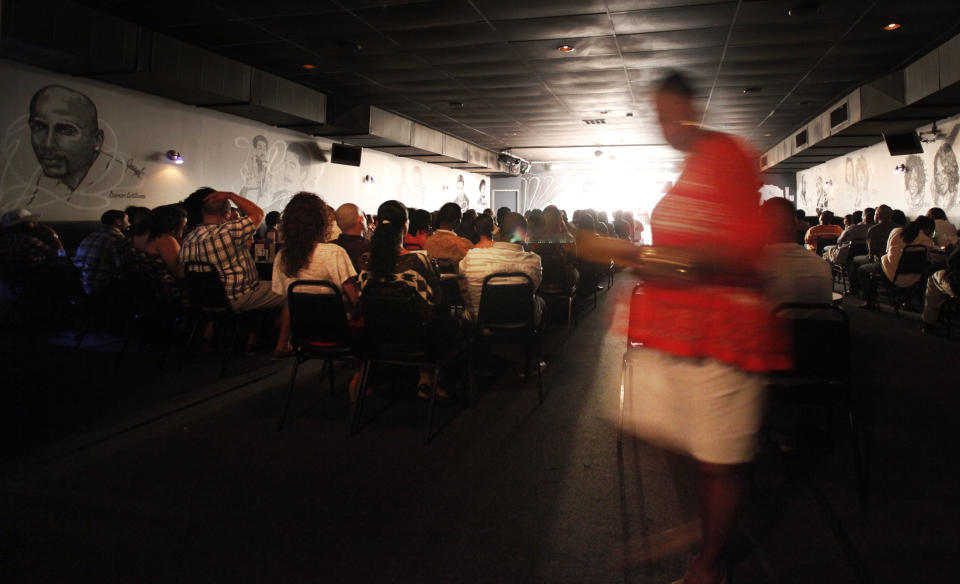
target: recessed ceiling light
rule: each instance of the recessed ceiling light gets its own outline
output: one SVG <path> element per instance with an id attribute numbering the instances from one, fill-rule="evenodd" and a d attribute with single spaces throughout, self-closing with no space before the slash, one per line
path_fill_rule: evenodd
<path id="1" fill-rule="evenodd" d="M 892 31 L 900 28 L 902 24 L 896 23 L 889 23 L 883 27 L 883 30 L 890 31 Z"/>
<path id="2" fill-rule="evenodd" d="M 762 87 L 747 87 L 742 90 L 742 93 L 747 94 L 753 94 L 758 93 L 762 91 Z"/>
<path id="3" fill-rule="evenodd" d="M 819 2 L 813 1 L 806 1 L 798 4 L 787 11 L 787 14 L 792 17 L 813 15 L 817 13 L 819 9 Z"/>
<path id="4" fill-rule="evenodd" d="M 316 68 L 316 65 L 310 64 L 304 64 L 303 63 L 302 68 L 306 69 L 311 70 Z"/>
<path id="5" fill-rule="evenodd" d="M 571 45 L 565 44 L 564 44 L 557 47 L 558 51 L 566 53 L 575 51 L 575 47 Z"/>
<path id="6" fill-rule="evenodd" d="M 769 137 L 771 136 L 771 132 L 770 134 L 769 132 L 764 134 L 765 137 Z"/>
<path id="7" fill-rule="evenodd" d="M 633 112 L 626 112 L 624 117 L 631 118 L 635 115 L 634 114 Z"/>
<path id="8" fill-rule="evenodd" d="M 463 102 L 452 101 L 448 102 L 448 106 L 456 108 L 461 108 L 465 105 L 464 104 Z"/>
<path id="9" fill-rule="evenodd" d="M 599 114 L 604 115 L 606 115 L 610 113 L 610 111 L 608 110 L 603 110 L 599 111 Z"/>

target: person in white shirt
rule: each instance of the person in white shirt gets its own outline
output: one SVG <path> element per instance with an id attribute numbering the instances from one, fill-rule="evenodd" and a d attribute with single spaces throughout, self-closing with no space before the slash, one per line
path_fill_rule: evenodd
<path id="1" fill-rule="evenodd" d="M 934 221 L 926 216 L 920 216 L 903 228 L 898 227 L 893 229 L 890 234 L 887 245 L 887 252 L 881 258 L 880 263 L 870 264 L 860 267 L 860 279 L 864 302 L 861 307 L 871 309 L 876 308 L 877 283 L 875 279 L 863 276 L 868 275 L 878 276 L 882 274 L 889 282 L 894 280 L 901 256 L 907 245 L 922 245 L 930 249 L 938 249 L 932 238 L 935 227 Z M 907 288 L 917 283 L 922 277 L 918 274 L 901 274 L 894 283 L 896 286 Z"/>
<path id="2" fill-rule="evenodd" d="M 958 233 L 956 227 L 947 220 L 947 216 L 942 208 L 934 207 L 927 212 L 926 216 L 934 220 L 935 226 L 935 231 L 934 240 L 937 246 L 944 247 L 951 245 L 956 245 L 958 242 Z"/>
<path id="3" fill-rule="evenodd" d="M 767 297 L 775 304 L 792 303 L 816 303 L 823 304 L 832 302 L 832 272 L 828 262 L 795 242 L 798 222 L 792 203 L 781 197 L 775 197 L 765 202 L 760 209 L 765 220 L 771 227 L 775 242 L 767 246 L 762 257 L 760 272 L 764 279 L 764 286 Z"/>
<path id="4" fill-rule="evenodd" d="M 293 196 L 285 208 L 280 226 L 284 244 L 274 263 L 271 287 L 276 294 L 286 296 L 290 284 L 298 280 L 325 280 L 331 282 L 339 287 L 348 307 L 356 306 L 359 297 L 356 281 L 357 273 L 345 249 L 333 243 L 322 243 L 328 230 L 328 207 L 320 197 L 311 193 L 302 192 Z M 292 354 L 288 347 L 290 331 L 288 326 L 281 334 L 274 357 L 282 357 Z M 284 311 L 289 311 L 285 304 Z"/>
<path id="5" fill-rule="evenodd" d="M 472 248 L 460 263 L 459 267 L 460 273 L 465 281 L 467 292 L 465 299 L 467 306 L 467 313 L 472 320 L 476 321 L 479 309 L 484 278 L 494 273 L 513 272 L 521 272 L 531 277 L 534 293 L 542 281 L 542 266 L 540 257 L 534 253 L 525 251 L 522 246 L 526 229 L 526 221 L 521 215 L 511 212 L 502 218 L 499 235 L 491 248 Z M 542 322 L 544 303 L 542 298 L 534 296 L 535 323 Z"/>

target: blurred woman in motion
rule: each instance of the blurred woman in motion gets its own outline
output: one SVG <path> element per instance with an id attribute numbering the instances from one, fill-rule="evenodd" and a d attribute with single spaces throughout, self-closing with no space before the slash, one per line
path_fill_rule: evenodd
<path id="1" fill-rule="evenodd" d="M 630 341 L 644 348 L 629 352 L 633 367 L 640 372 L 635 392 L 645 404 L 633 418 L 639 436 L 693 457 L 698 474 L 701 511 L 702 548 L 680 582 L 687 584 L 712 584 L 724 582 L 729 568 L 724 553 L 742 497 L 744 465 L 752 460 L 763 408 L 761 371 L 789 367 L 788 346 L 773 325 L 770 304 L 761 296 L 761 280 L 754 266 L 770 237 L 760 218 L 759 171 L 754 154 L 734 137 L 702 129 L 693 102 L 693 89 L 680 73 L 670 73 L 656 93 L 656 108 L 664 137 L 669 144 L 687 155 L 684 169 L 677 182 L 652 211 L 650 223 L 654 247 L 646 249 L 638 264 L 644 286 L 632 297 Z M 657 268 L 657 258 L 665 259 L 669 269 Z"/>

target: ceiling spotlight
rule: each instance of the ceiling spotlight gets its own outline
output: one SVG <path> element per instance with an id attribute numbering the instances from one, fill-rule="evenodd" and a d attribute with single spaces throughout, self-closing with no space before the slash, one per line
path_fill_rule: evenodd
<path id="1" fill-rule="evenodd" d="M 565 44 L 564 44 L 557 47 L 557 50 L 564 53 L 567 53 L 575 51 L 575 47 L 571 45 Z"/>
<path id="2" fill-rule="evenodd" d="M 883 30 L 888 31 L 892 31 L 901 28 L 901 24 L 897 23 L 889 23 L 883 27 Z"/>
<path id="3" fill-rule="evenodd" d="M 770 137 L 772 134 L 768 132 L 769 133 L 764 133 L 765 138 L 766 137 Z"/>
<path id="4" fill-rule="evenodd" d="M 634 113 L 632 112 L 626 112 L 625 115 L 625 117 L 630 118 L 634 117 Z"/>
<path id="5" fill-rule="evenodd" d="M 304 69 L 311 70 L 316 69 L 316 65 L 310 64 L 303 64 L 302 67 Z"/>
<path id="6" fill-rule="evenodd" d="M 375 182 L 374 178 L 370 175 L 368 174 L 363 177 L 362 182 L 366 184 L 371 184 Z"/>
<path id="7" fill-rule="evenodd" d="M 184 160 L 182 155 L 178 151 L 171 149 L 166 152 L 165 154 L 168 160 L 175 164 L 179 165 L 183 164 Z"/>

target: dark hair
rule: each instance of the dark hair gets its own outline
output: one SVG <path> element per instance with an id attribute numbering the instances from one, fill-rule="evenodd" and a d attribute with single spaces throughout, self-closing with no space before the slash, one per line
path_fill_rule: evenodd
<path id="1" fill-rule="evenodd" d="M 847 224 L 848 225 L 852 225 L 855 223 L 854 220 L 854 215 L 852 214 L 848 214 L 844 216 L 844 220 Z"/>
<path id="2" fill-rule="evenodd" d="M 429 232 L 430 228 L 430 214 L 428 211 L 420 209 L 413 209 L 409 211 L 409 222 L 408 233 L 413 236 L 414 236 L 421 232 Z"/>
<path id="3" fill-rule="evenodd" d="M 281 216 L 280 211 L 271 211 L 265 215 L 264 222 L 267 228 L 275 227 L 279 223 Z"/>
<path id="4" fill-rule="evenodd" d="M 592 232 L 596 232 L 596 226 L 595 221 L 593 217 L 590 213 L 586 212 L 581 212 L 578 217 L 577 226 L 578 230 L 583 230 Z"/>
<path id="5" fill-rule="evenodd" d="M 129 219 L 132 230 L 142 224 L 147 222 L 152 211 L 147 207 L 130 205 L 130 206 L 126 207 L 125 212 Z"/>
<path id="6" fill-rule="evenodd" d="M 659 86 L 658 92 L 665 92 L 689 98 L 694 97 L 694 90 L 691 84 L 685 75 L 675 70 L 668 70 L 665 75 Z"/>
<path id="7" fill-rule="evenodd" d="M 104 212 L 101 216 L 100 220 L 101 224 L 106 225 L 111 225 L 118 220 L 121 220 L 125 215 L 125 211 L 115 210 L 109 210 Z"/>
<path id="8" fill-rule="evenodd" d="M 459 205 L 449 201 L 440 208 L 437 219 L 438 224 L 445 225 L 456 228 L 459 224 L 463 215 L 462 211 Z"/>
<path id="9" fill-rule="evenodd" d="M 475 223 L 477 234 L 491 240 L 493 239 L 493 218 L 485 213 L 478 217 Z"/>
<path id="10" fill-rule="evenodd" d="M 496 219 L 498 226 L 502 220 L 505 215 L 511 212 L 508 206 L 503 206 L 498 208 L 496 212 Z"/>
<path id="11" fill-rule="evenodd" d="M 935 224 L 934 220 L 926 216 L 919 216 L 901 231 L 900 236 L 906 244 L 910 244 L 914 242 L 922 231 L 933 231 L 935 228 Z"/>
<path id="12" fill-rule="evenodd" d="M 328 217 L 327 206 L 322 199 L 313 193 L 299 192 L 290 199 L 284 210 L 284 219 L 280 227 L 284 245 L 281 252 L 282 261 L 280 267 L 286 276 L 295 277 L 309 263 L 317 243 L 321 242 L 328 226 Z"/>
<path id="13" fill-rule="evenodd" d="M 153 239 L 163 234 L 175 235 L 179 229 L 182 221 L 187 215 L 186 211 L 179 206 L 175 205 L 166 205 L 155 208 L 151 213 L 147 222 L 148 228 L 149 239 Z"/>
<path id="14" fill-rule="evenodd" d="M 402 243 L 403 230 L 408 219 L 407 209 L 400 201 L 390 200 L 381 204 L 377 212 L 377 218 L 378 224 L 372 236 L 368 266 L 373 275 L 380 278 L 387 278 L 394 272 L 399 255 L 399 248 Z"/>
<path id="15" fill-rule="evenodd" d="M 901 227 L 906 225 L 907 221 L 905 214 L 902 210 L 899 209 L 891 211 L 890 218 L 893 223 Z"/>
<path id="16" fill-rule="evenodd" d="M 454 231 L 456 234 L 469 240 L 475 244 L 479 241 L 479 236 L 476 229 L 477 214 L 471 209 L 464 213 L 459 226 Z"/>
<path id="17" fill-rule="evenodd" d="M 947 217 L 943 209 L 937 207 L 933 207 L 928 211 L 928 215 L 935 220 L 939 219 L 940 220 L 947 220 Z"/>
<path id="18" fill-rule="evenodd" d="M 210 187 L 201 187 L 186 197 L 186 198 L 178 204 L 187 211 L 187 232 L 203 222 L 203 203 L 207 196 L 216 190 Z"/>
<path id="19" fill-rule="evenodd" d="M 874 221 L 875 217 L 875 209 L 869 207 L 864 209 L 864 221 L 869 222 Z"/>
<path id="20" fill-rule="evenodd" d="M 500 241 L 513 242 L 519 237 L 523 235 L 523 231 L 526 229 L 527 225 L 526 219 L 518 213 L 510 212 L 504 216 L 499 236 Z"/>
<path id="21" fill-rule="evenodd" d="M 804 221 L 806 220 L 806 213 L 805 211 L 801 209 L 797 209 L 796 212 L 796 216 L 799 220 Z"/>

